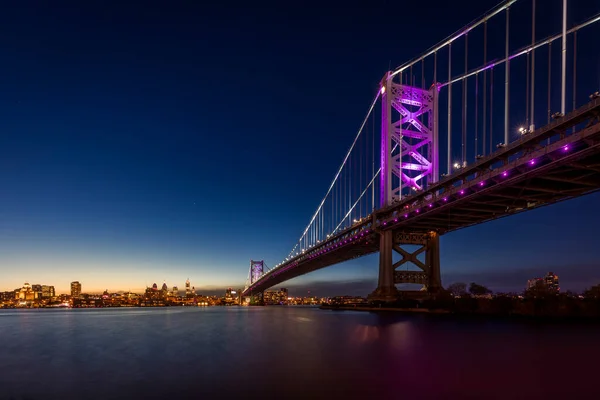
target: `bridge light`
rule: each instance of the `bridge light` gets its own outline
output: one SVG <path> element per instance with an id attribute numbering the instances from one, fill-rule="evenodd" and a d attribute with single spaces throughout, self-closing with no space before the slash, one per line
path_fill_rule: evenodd
<path id="1" fill-rule="evenodd" d="M 460 190 L 462 191 L 458 192 L 462 195 L 464 194 L 464 190 Z"/>
<path id="2" fill-rule="evenodd" d="M 432 208 L 433 206 L 433 204 L 429 204 L 429 206 L 427 207 Z"/>
<path id="3" fill-rule="evenodd" d="M 380 91 L 382 95 L 384 94 L 386 89 L 385 86 L 382 86 Z"/>
<path id="4" fill-rule="evenodd" d="M 448 199 L 446 198 L 448 197 L 444 197 L 443 200 L 445 202 L 447 202 Z"/>
<path id="5" fill-rule="evenodd" d="M 567 145 L 566 144 L 563 148 L 563 151 L 568 151 L 569 150 L 569 146 Z"/>
<path id="6" fill-rule="evenodd" d="M 534 165 L 535 164 L 535 160 L 533 158 L 530 162 L 530 165 Z"/>
<path id="7" fill-rule="evenodd" d="M 460 169 L 461 167 L 460 163 L 456 162 L 453 164 L 453 168 L 456 169 Z"/>
<path id="8" fill-rule="evenodd" d="M 479 184 L 479 186 L 484 186 L 485 184 L 484 180 L 483 182 L 482 180 Z"/>
<path id="9" fill-rule="evenodd" d="M 502 174 L 503 177 L 507 177 L 508 173 L 507 171 L 504 171 Z"/>
<path id="10" fill-rule="evenodd" d="M 521 135 L 524 135 L 530 132 L 529 131 L 528 129 L 524 127 L 520 127 L 518 130 Z"/>
<path id="11" fill-rule="evenodd" d="M 405 214 L 404 217 L 407 218 L 408 218 L 408 214 Z"/>
<path id="12" fill-rule="evenodd" d="M 598 91 L 597 91 L 593 93 L 588 97 L 592 100 L 599 98 L 600 98 L 600 92 Z"/>

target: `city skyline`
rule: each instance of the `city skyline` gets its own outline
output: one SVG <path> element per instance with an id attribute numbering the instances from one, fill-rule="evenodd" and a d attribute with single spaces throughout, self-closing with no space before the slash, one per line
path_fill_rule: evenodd
<path id="1" fill-rule="evenodd" d="M 25 282 L 53 284 L 59 292 L 67 291 L 70 281 L 78 280 L 91 291 L 141 289 L 154 283 L 182 286 L 188 276 L 198 291 L 244 286 L 250 259 L 264 259 L 271 268 L 288 254 L 315 209 L 353 137 L 384 71 L 414 56 L 495 5 L 498 0 L 485 0 L 474 6 L 466 0 L 449 3 L 440 0 L 430 3 L 441 14 L 464 8 L 463 14 L 432 23 L 420 4 L 388 4 L 380 1 L 364 7 L 340 7 L 330 4 L 289 10 L 243 6 L 232 11 L 225 5 L 175 5 L 167 11 L 154 1 L 145 6 L 107 4 L 105 9 L 75 2 L 72 8 L 47 8 L 38 15 L 25 5 L 11 4 L 0 17 L 2 34 L 15 40 L 5 50 L 6 61 L 0 68 L 7 80 L 0 103 L 6 115 L 0 122 L 0 186 L 0 290 L 13 290 Z M 596 194 L 452 233 L 441 238 L 442 282 L 475 281 L 496 290 L 521 290 L 524 275 L 533 277 L 552 269 L 561 276 L 561 287 L 579 291 L 600 281 L 600 250 L 595 243 L 600 195 Z M 341 294 L 346 286 L 367 295 L 377 278 L 377 256 L 371 256 L 321 270 L 285 283 L 285 287 Z M 400 39 L 394 27 L 380 25 L 383 12 L 412 13 L 406 30 L 420 31 L 418 39 Z M 580 21 L 587 11 L 582 9 L 569 14 L 569 21 Z M 556 28 L 539 25 L 540 37 Z"/>

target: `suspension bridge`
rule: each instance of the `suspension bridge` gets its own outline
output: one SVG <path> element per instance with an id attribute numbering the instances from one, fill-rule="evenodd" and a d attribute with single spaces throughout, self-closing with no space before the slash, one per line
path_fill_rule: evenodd
<path id="1" fill-rule="evenodd" d="M 600 37 L 600 8 L 583 20 L 569 23 L 568 12 L 585 0 L 543 1 L 544 10 L 536 9 L 536 0 L 508 0 L 419 56 L 384 75 L 357 134 L 317 209 L 286 258 L 269 270 L 263 261 L 252 261 L 243 296 L 256 295 L 273 286 L 306 273 L 379 251 L 379 283 L 369 298 L 379 301 L 392 301 L 398 297 L 397 284 L 418 284 L 433 296 L 442 288 L 440 274 L 440 236 L 453 231 L 591 193 L 600 189 L 600 69 L 599 48 L 595 38 Z M 543 26 L 563 26 L 558 32 L 539 33 L 541 16 L 558 20 Z M 416 251 L 407 250 L 406 245 L 419 246 Z"/>

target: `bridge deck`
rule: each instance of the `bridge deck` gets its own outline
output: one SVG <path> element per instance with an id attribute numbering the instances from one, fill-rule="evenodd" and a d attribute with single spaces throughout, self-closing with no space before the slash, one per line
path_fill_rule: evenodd
<path id="1" fill-rule="evenodd" d="M 391 229 L 395 232 L 422 232 L 434 230 L 441 234 L 597 191 L 600 187 L 600 100 L 596 99 L 562 118 L 525 136 L 463 170 L 444 179 L 421 192 L 403 199 L 390 207 L 376 211 L 369 219 L 344 230 L 317 246 L 270 271 L 244 291 L 243 296 L 262 291 L 277 284 L 312 271 L 379 251 L 379 231 Z"/>

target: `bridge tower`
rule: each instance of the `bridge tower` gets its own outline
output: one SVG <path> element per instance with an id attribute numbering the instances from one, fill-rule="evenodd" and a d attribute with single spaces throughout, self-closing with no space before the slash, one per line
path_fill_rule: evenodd
<path id="1" fill-rule="evenodd" d="M 265 267 L 264 260 L 257 261 L 253 260 L 250 260 L 249 281 L 249 286 L 250 286 L 260 279 L 265 272 Z M 258 292 L 256 293 L 251 293 L 250 298 L 250 305 L 264 305 L 263 292 Z"/>
<path id="2" fill-rule="evenodd" d="M 435 82 L 429 90 L 394 82 L 394 76 L 388 71 L 381 82 L 381 144 L 380 207 L 385 208 L 401 200 L 403 195 L 420 191 L 439 180 L 438 102 L 439 87 Z M 380 230 L 380 251 L 378 288 L 369 296 L 372 300 L 391 301 L 397 299 L 399 293 L 395 285 L 399 283 L 422 283 L 429 293 L 434 293 L 441 287 L 439 257 L 439 235 L 435 232 L 422 233 L 412 232 L 395 232 L 391 230 Z M 422 271 L 397 271 L 395 269 L 410 261 Z M 412 253 L 402 249 L 401 245 L 418 245 L 422 247 Z M 393 263 L 393 252 L 399 253 L 402 257 L 400 261 Z M 425 262 L 421 262 L 416 256 L 425 251 Z"/>

